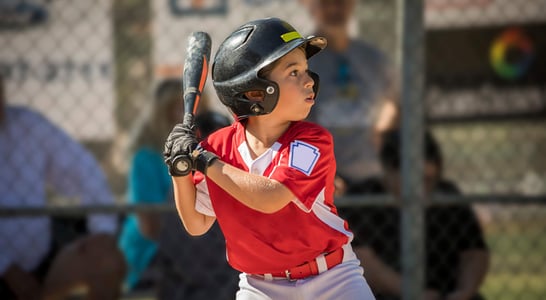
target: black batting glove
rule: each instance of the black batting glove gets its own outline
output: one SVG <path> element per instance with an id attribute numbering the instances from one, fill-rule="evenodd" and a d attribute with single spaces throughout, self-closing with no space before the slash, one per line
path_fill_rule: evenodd
<path id="1" fill-rule="evenodd" d="M 202 147 L 198 146 L 198 141 L 195 134 L 195 126 L 193 120 L 193 115 L 187 113 L 184 117 L 184 122 L 175 126 L 169 135 L 166 142 L 163 154 L 166 165 L 167 164 L 169 172 L 171 176 L 186 176 L 192 171 L 197 170 L 206 175 L 206 170 L 218 157 L 214 154 L 203 149 Z"/>
<path id="2" fill-rule="evenodd" d="M 166 164 L 167 164 L 169 172 L 171 176 L 183 176 L 188 175 L 190 171 L 194 169 L 193 162 L 192 152 L 197 148 L 198 142 L 194 132 L 194 128 L 193 123 L 182 123 L 176 124 L 169 135 L 165 144 L 163 155 Z"/>

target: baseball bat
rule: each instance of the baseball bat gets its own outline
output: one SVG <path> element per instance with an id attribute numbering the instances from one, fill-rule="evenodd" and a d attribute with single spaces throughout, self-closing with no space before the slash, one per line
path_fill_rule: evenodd
<path id="1" fill-rule="evenodd" d="M 187 125 L 193 126 L 193 117 L 196 113 L 204 86 L 207 78 L 211 48 L 211 37 L 205 32 L 198 31 L 191 33 L 187 40 L 186 57 L 184 62 L 182 78 L 183 88 L 183 93 L 184 111 L 183 122 Z M 190 173 L 191 169 L 191 157 L 188 155 L 179 155 L 173 159 L 174 170 L 182 177 Z"/>

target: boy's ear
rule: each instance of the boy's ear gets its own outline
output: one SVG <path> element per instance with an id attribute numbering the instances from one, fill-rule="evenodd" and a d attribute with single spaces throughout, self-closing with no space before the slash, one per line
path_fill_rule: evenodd
<path id="1" fill-rule="evenodd" d="M 263 101 L 265 97 L 265 93 L 262 91 L 247 91 L 249 92 L 245 92 L 245 94 L 246 98 L 252 101 Z"/>

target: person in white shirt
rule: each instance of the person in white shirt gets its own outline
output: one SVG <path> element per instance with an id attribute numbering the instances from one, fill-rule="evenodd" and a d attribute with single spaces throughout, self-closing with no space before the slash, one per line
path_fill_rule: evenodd
<path id="1" fill-rule="evenodd" d="M 79 238 L 58 252 L 53 254 L 53 246 L 52 218 L 48 215 L 0 217 L 0 299 L 29 299 L 62 297 L 64 293 L 70 293 L 74 287 L 83 285 L 87 287 L 89 295 L 95 294 L 102 299 L 115 299 L 118 295 L 125 268 L 123 258 L 116 246 L 117 220 L 116 215 L 94 214 L 87 217 L 87 230 L 90 234 Z M 114 200 L 104 174 L 94 157 L 80 144 L 37 112 L 29 108 L 7 105 L 0 75 L 0 208 L 29 207 L 39 207 L 47 205 L 47 197 L 51 191 L 57 195 L 79 199 L 82 205 L 93 204 L 113 204 Z"/>

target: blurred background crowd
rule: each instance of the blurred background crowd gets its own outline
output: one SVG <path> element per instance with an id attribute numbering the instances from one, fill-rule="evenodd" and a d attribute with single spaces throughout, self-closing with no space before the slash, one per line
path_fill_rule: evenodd
<path id="1" fill-rule="evenodd" d="M 320 75 L 320 92 L 309 119 L 329 129 L 334 137 L 338 176 L 336 182 L 337 207 L 355 234 L 353 244 L 365 270 L 365 275 L 378 299 L 409 299 L 418 294 L 424 299 L 540 299 L 546 298 L 546 15 L 546 0 L 160 0 L 79 1 L 57 0 L 0 0 L 0 299 L 234 299 L 238 274 L 226 264 L 223 237 L 217 227 L 200 239 L 186 235 L 173 207 L 170 180 L 161 156 L 164 141 L 172 126 L 181 119 L 182 72 L 187 36 L 193 31 L 207 31 L 212 37 L 212 58 L 219 43 L 237 26 L 252 19 L 274 16 L 287 20 L 304 35 L 322 35 L 328 39 L 328 48 L 309 62 L 309 68 Z M 209 79 L 197 119 L 201 138 L 234 120 L 217 99 Z M 406 245 L 421 245 L 412 251 Z"/>

